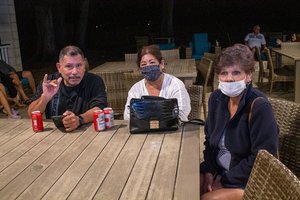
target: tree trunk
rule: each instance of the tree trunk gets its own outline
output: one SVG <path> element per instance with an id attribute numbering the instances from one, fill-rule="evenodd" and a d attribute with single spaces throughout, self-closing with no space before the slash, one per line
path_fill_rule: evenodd
<path id="1" fill-rule="evenodd" d="M 174 0 L 163 0 L 163 3 L 162 8 L 163 6 L 162 12 L 162 16 L 161 31 L 161 35 L 169 36 L 173 36 L 173 16 L 174 4 Z"/>
<path id="2" fill-rule="evenodd" d="M 55 39 L 57 46 L 58 49 L 60 49 L 70 42 L 70 38 L 67 35 L 68 30 L 66 24 L 66 14 L 67 6 L 70 4 L 64 0 L 55 0 L 55 2 L 53 5 L 53 9 L 54 13 L 53 16 L 53 20 Z"/>
<path id="3" fill-rule="evenodd" d="M 80 13 L 77 23 L 75 35 L 75 41 L 77 41 L 78 45 L 83 49 L 85 49 L 85 43 L 87 26 L 88 22 L 89 6 L 89 0 L 81 0 L 79 7 Z"/>
<path id="4" fill-rule="evenodd" d="M 37 44 L 36 53 L 37 57 L 42 59 L 43 60 L 47 59 L 49 55 L 50 56 L 53 56 L 56 52 L 57 51 L 54 34 L 52 14 L 52 2 L 48 3 L 47 1 L 38 1 L 40 2 L 36 4 L 35 9 L 36 20 L 37 36 Z"/>

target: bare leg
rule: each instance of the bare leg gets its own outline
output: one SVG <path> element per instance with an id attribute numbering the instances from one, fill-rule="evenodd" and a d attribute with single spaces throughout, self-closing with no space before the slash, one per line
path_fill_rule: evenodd
<path id="1" fill-rule="evenodd" d="M 27 78 L 31 89 L 32 89 L 32 91 L 35 95 L 36 91 L 36 86 L 35 81 L 31 72 L 29 71 L 23 71 L 22 73 L 22 77 L 25 78 Z"/>
<path id="2" fill-rule="evenodd" d="M 5 96 L 2 92 L 1 90 L 0 93 L 0 103 L 3 105 L 4 109 L 6 112 L 9 118 L 13 118 L 13 114 L 10 107 L 8 102 Z"/>
<path id="3" fill-rule="evenodd" d="M 23 89 L 22 84 L 20 80 L 17 75 L 17 74 L 14 73 L 9 76 L 13 79 L 14 86 L 15 85 L 17 90 L 23 99 L 24 101 L 25 99 L 25 101 L 29 99 L 29 98 L 25 93 Z"/>
<path id="4" fill-rule="evenodd" d="M 2 93 L 5 97 L 6 99 L 7 97 L 7 96 L 5 88 L 3 84 L 1 82 L 0 85 L 0 92 L 2 92 Z"/>
<path id="5" fill-rule="evenodd" d="M 244 190 L 243 189 L 231 188 L 221 188 L 223 189 L 218 189 L 211 192 L 208 192 L 204 194 L 199 198 L 202 200 L 242 200 L 244 192 Z"/>

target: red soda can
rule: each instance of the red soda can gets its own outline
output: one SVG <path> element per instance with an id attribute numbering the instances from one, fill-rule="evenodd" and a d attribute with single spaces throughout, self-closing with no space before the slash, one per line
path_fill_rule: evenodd
<path id="1" fill-rule="evenodd" d="M 106 129 L 110 128 L 114 126 L 114 113 L 112 108 L 108 107 L 109 108 L 104 108 L 105 122 Z"/>
<path id="2" fill-rule="evenodd" d="M 96 132 L 97 130 L 97 132 L 105 130 L 105 123 L 104 114 L 103 110 L 95 110 L 94 113 L 94 128 Z"/>
<path id="3" fill-rule="evenodd" d="M 32 125 L 33 131 L 38 132 L 42 131 L 44 130 L 42 118 L 42 115 L 40 111 L 34 111 L 31 113 Z"/>

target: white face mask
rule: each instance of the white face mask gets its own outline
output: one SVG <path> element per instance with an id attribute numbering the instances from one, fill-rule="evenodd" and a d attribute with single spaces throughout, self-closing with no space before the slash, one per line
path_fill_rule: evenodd
<path id="1" fill-rule="evenodd" d="M 219 81 L 219 83 L 218 87 L 222 92 L 224 94 L 230 97 L 235 97 L 240 95 L 244 90 L 246 88 L 245 79 L 244 80 L 232 82 L 227 82 Z"/>

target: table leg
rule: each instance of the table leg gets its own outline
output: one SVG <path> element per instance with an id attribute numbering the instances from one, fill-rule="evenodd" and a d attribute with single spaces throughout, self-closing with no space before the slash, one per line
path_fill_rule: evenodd
<path id="1" fill-rule="evenodd" d="M 296 60 L 295 63 L 295 80 L 294 84 L 295 90 L 295 102 L 300 103 L 300 60 Z"/>

